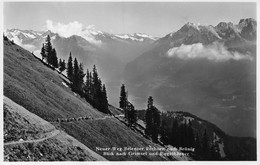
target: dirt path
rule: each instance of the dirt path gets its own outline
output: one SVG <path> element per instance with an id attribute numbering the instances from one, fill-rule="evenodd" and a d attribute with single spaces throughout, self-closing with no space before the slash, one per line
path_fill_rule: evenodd
<path id="1" fill-rule="evenodd" d="M 100 120 L 110 119 L 112 118 L 119 117 L 119 115 L 115 115 L 117 116 L 106 116 L 99 118 L 94 118 L 85 116 L 87 117 L 70 118 L 59 118 L 55 121 L 50 121 L 50 123 L 59 123 L 70 122 L 84 120 L 93 120 L 91 121 Z"/>
<path id="2" fill-rule="evenodd" d="M 46 137 L 38 139 L 28 140 L 16 141 L 12 142 L 8 142 L 4 143 L 4 146 L 19 144 L 28 143 L 34 143 L 41 142 L 45 140 L 49 139 L 59 134 L 60 132 L 60 131 L 56 129 L 51 132 L 47 133 L 46 132 Z M 116 118 L 112 116 L 105 116 L 102 118 L 83 118 L 81 117 L 77 118 L 73 118 L 61 119 L 64 120 L 60 122 L 69 122 L 83 120 L 93 120 L 91 121 L 98 120 L 103 120 L 111 118 Z M 53 122 L 50 123 L 57 123 L 57 121 Z"/>
<path id="3" fill-rule="evenodd" d="M 28 140 L 17 141 L 4 143 L 4 146 L 19 144 L 28 143 L 34 143 L 41 142 L 45 140 L 49 139 L 59 134 L 60 132 L 60 131 L 56 129 L 51 132 L 47 133 L 46 132 L 46 137 L 38 139 Z M 111 118 L 115 118 L 111 116 L 106 116 L 102 118 L 93 118 L 89 119 L 77 118 L 73 118 L 75 119 L 71 121 L 87 120 L 103 120 Z M 62 121 L 65 122 L 72 122 L 70 121 Z M 63 119 L 65 120 L 69 120 L 69 118 L 67 119 Z"/>
<path id="4" fill-rule="evenodd" d="M 19 144 L 26 143 L 34 143 L 41 142 L 45 140 L 49 139 L 59 134 L 60 132 L 59 130 L 55 130 L 46 134 L 46 137 L 38 139 L 28 140 L 20 141 L 10 142 L 4 143 L 4 146 Z"/>

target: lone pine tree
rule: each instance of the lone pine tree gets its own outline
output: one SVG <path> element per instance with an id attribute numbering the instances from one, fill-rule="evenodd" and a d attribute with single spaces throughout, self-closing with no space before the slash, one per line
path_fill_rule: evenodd
<path id="1" fill-rule="evenodd" d="M 46 59 L 47 64 L 53 66 L 54 68 L 58 68 L 58 62 L 57 53 L 55 49 L 55 48 L 52 47 L 51 40 L 50 36 L 48 35 L 46 39 L 45 45 L 44 43 L 41 49 L 41 53 L 40 53 L 42 57 L 42 60 L 45 60 Z"/>
<path id="2" fill-rule="evenodd" d="M 42 57 L 42 60 L 45 60 L 46 58 L 46 56 L 45 47 L 43 43 L 41 50 L 41 53 L 40 53 Z"/>
<path id="3" fill-rule="evenodd" d="M 67 68 L 67 76 L 70 81 L 74 80 L 73 79 L 73 65 L 71 51 L 68 59 Z"/>
<path id="4" fill-rule="evenodd" d="M 149 95 L 147 108 L 146 112 L 145 117 L 146 130 L 145 131 L 146 135 L 151 137 L 154 142 L 156 142 L 158 141 L 158 137 L 160 126 L 160 113 L 158 109 L 153 105 L 153 98 L 150 96 Z"/>
<path id="5" fill-rule="evenodd" d="M 127 96 L 125 86 L 123 83 L 121 87 L 120 96 L 119 107 L 123 109 L 125 109 L 127 101 Z"/>
<path id="6" fill-rule="evenodd" d="M 52 51 L 51 61 L 51 65 L 53 65 L 53 67 L 58 68 L 58 62 L 57 53 L 55 48 L 53 48 Z"/>
<path id="7" fill-rule="evenodd" d="M 53 59 L 52 56 L 53 50 L 51 42 L 51 39 L 49 35 L 48 35 L 46 39 L 45 48 L 45 50 L 47 58 L 47 62 L 48 64 L 52 64 Z"/>

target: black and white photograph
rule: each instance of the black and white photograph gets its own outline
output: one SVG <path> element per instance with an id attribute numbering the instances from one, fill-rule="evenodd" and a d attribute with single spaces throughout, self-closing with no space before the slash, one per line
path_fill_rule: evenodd
<path id="1" fill-rule="evenodd" d="M 130 161 L 147 162 L 192 161 L 197 163 L 207 161 L 211 163 L 219 161 L 233 162 L 248 161 L 257 163 L 259 146 L 258 142 L 257 107 L 257 1 L 205 2 L 183 1 L 50 1 L 3 1 L 2 6 L 3 21 L 2 58 L 2 129 L 1 133 L 2 163 L 43 162 L 74 163 L 100 161 L 113 161 L 125 163 Z"/>

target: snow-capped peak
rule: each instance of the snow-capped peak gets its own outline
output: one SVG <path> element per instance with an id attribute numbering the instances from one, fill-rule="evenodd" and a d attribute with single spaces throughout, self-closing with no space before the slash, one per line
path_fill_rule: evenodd
<path id="1" fill-rule="evenodd" d="M 144 38 L 148 38 L 154 40 L 156 40 L 156 38 L 152 36 L 145 33 L 134 33 L 138 36 Z"/>
<path id="2" fill-rule="evenodd" d="M 27 38 L 28 39 L 34 39 L 41 35 L 42 33 L 43 32 L 39 32 L 30 30 L 22 30 L 16 29 L 12 29 L 10 30 L 6 30 L 5 32 L 8 36 L 10 38 L 14 38 L 12 37 L 16 36 L 21 39 Z"/>

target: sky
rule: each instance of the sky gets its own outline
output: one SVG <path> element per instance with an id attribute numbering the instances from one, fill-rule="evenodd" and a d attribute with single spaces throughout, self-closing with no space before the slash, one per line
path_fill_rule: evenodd
<path id="1" fill-rule="evenodd" d="M 86 28 L 86 27 L 115 34 L 147 33 L 148 34 L 157 37 L 161 37 L 178 30 L 181 27 L 187 22 L 198 23 L 206 25 L 216 25 L 220 22 L 229 22 L 238 23 L 241 18 L 252 18 L 256 19 L 256 3 L 252 2 L 192 2 L 110 2 L 4 2 L 4 30 L 15 28 L 26 30 L 47 30 L 68 31 L 71 33 L 76 33 L 80 30 Z"/>

